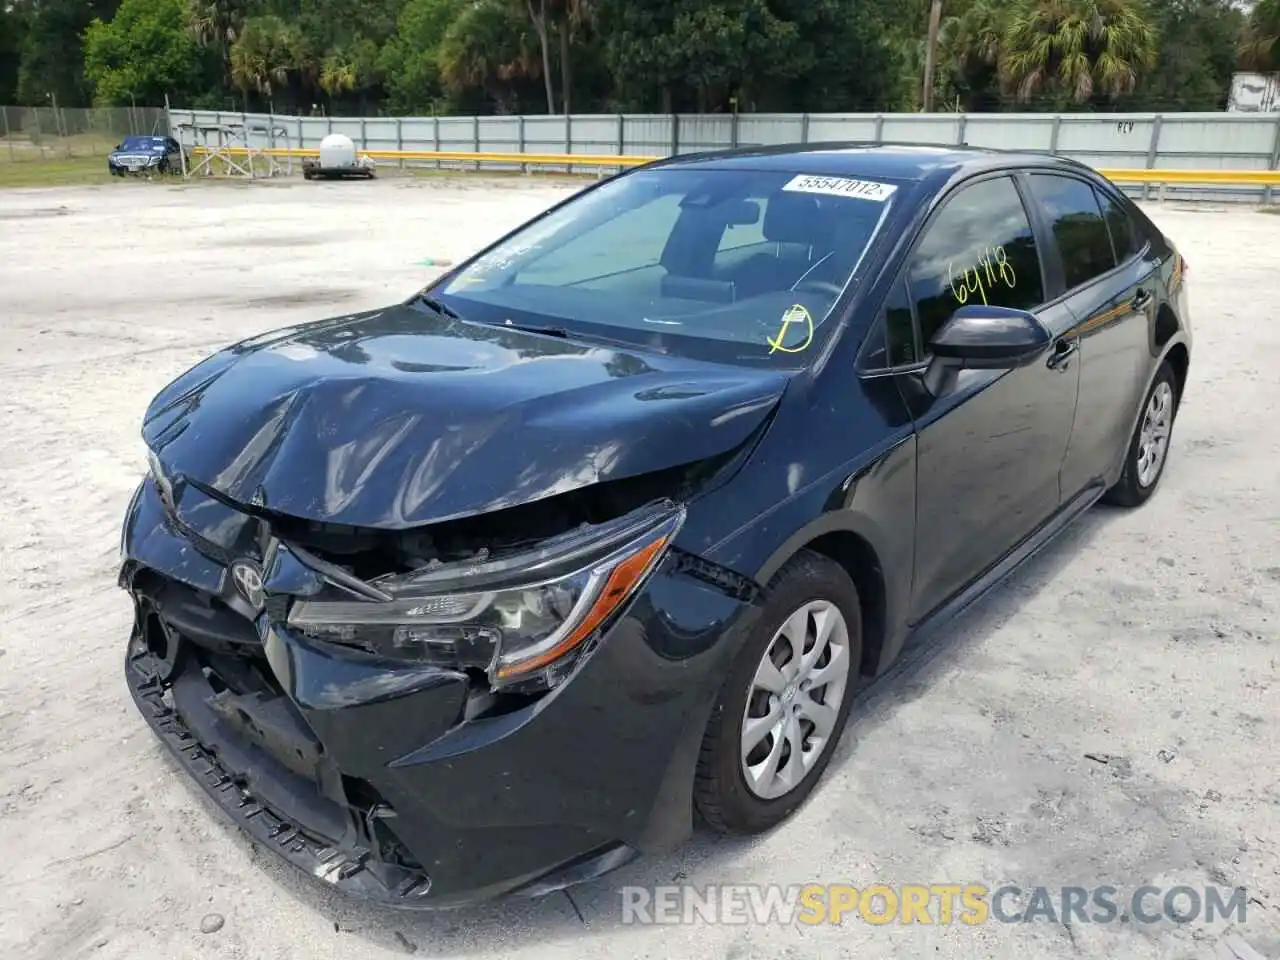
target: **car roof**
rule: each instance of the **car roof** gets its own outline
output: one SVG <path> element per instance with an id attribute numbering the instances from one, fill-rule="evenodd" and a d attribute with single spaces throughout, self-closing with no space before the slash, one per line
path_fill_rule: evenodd
<path id="1" fill-rule="evenodd" d="M 1048 166 L 1075 170 L 1088 169 L 1074 161 L 1046 154 L 1021 151 L 1006 151 L 963 146 L 945 146 L 903 143 L 841 141 L 835 142 L 742 147 L 730 150 L 679 155 L 662 160 L 650 166 L 690 169 L 744 169 L 914 181 L 1009 167 Z"/>

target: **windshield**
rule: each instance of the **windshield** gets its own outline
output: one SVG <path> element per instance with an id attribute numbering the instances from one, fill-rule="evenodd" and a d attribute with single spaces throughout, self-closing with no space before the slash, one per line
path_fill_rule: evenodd
<path id="1" fill-rule="evenodd" d="M 129 136 L 124 139 L 121 145 L 121 149 L 132 150 L 150 150 L 158 148 L 163 149 L 165 142 L 164 138 L 148 136 Z"/>
<path id="2" fill-rule="evenodd" d="M 480 322 L 563 328 L 569 335 L 595 336 L 676 354 L 716 359 L 800 363 L 835 302 L 852 278 L 886 217 L 897 187 L 889 183 L 761 170 L 654 169 L 626 175 L 593 190 L 511 236 L 456 275 L 436 297 L 463 317 Z"/>

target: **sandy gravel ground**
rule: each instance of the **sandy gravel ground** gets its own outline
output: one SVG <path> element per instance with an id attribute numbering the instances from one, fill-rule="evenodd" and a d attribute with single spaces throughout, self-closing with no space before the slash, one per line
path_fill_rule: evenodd
<path id="1" fill-rule="evenodd" d="M 1008 957 L 1179 958 L 1280 956 L 1280 643 L 1280 309 L 1280 219 L 1250 209 L 1154 208 L 1154 215 L 1188 254 L 1197 339 L 1190 384 L 1162 491 L 1142 511 L 1098 510 L 865 700 L 823 785 L 792 823 L 752 843 L 697 837 L 674 856 L 643 861 L 603 881 L 532 903 L 422 917 L 357 909 L 313 888 L 249 845 L 181 778 L 132 707 L 120 674 L 130 606 L 113 581 L 121 513 L 144 465 L 138 424 L 148 398 L 171 377 L 221 344 L 277 326 L 396 300 L 436 273 L 423 258 L 455 259 L 565 194 L 567 186 L 503 181 L 387 182 L 198 187 L 135 185 L 0 193 L 0 881 L 0 955 L 30 958 L 300 958 L 422 956 L 558 958 Z M 1250 895 L 1246 923 L 898 925 L 622 925 L 619 885 L 672 883 L 937 882 L 1034 885 L 1244 885 Z"/>

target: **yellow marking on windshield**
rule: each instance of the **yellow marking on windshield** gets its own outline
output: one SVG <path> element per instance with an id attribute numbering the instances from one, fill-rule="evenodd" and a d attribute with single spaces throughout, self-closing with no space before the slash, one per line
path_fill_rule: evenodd
<path id="1" fill-rule="evenodd" d="M 803 305 L 795 304 L 788 308 L 784 313 L 781 319 L 781 324 L 776 338 L 766 338 L 771 347 L 770 354 L 776 351 L 791 353 L 798 353 L 808 348 L 812 341 L 814 332 L 814 327 L 811 314 Z M 786 338 L 790 325 L 803 322 L 807 328 L 806 336 L 803 342 L 796 346 L 786 347 L 782 345 Z"/>

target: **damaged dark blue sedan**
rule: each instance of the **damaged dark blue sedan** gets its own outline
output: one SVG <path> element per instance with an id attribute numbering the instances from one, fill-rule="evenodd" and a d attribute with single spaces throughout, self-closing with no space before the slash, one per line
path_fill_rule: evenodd
<path id="1" fill-rule="evenodd" d="M 716 830 L 753 834 L 778 824 L 803 802 L 830 763 L 857 690 L 892 663 L 908 638 L 944 623 L 1100 499 L 1136 507 L 1158 486 L 1190 363 L 1185 260 L 1138 207 L 1087 167 L 1051 157 L 936 148 L 828 144 L 680 157 L 644 166 L 585 190 L 503 238 L 404 304 L 272 333 L 222 350 L 164 388 L 144 416 L 151 469 L 127 509 L 120 580 L 137 609 L 125 671 L 139 710 L 187 771 L 244 830 L 300 869 L 346 892 L 392 906 L 423 907 L 554 890 L 683 841 L 697 813 Z"/>

